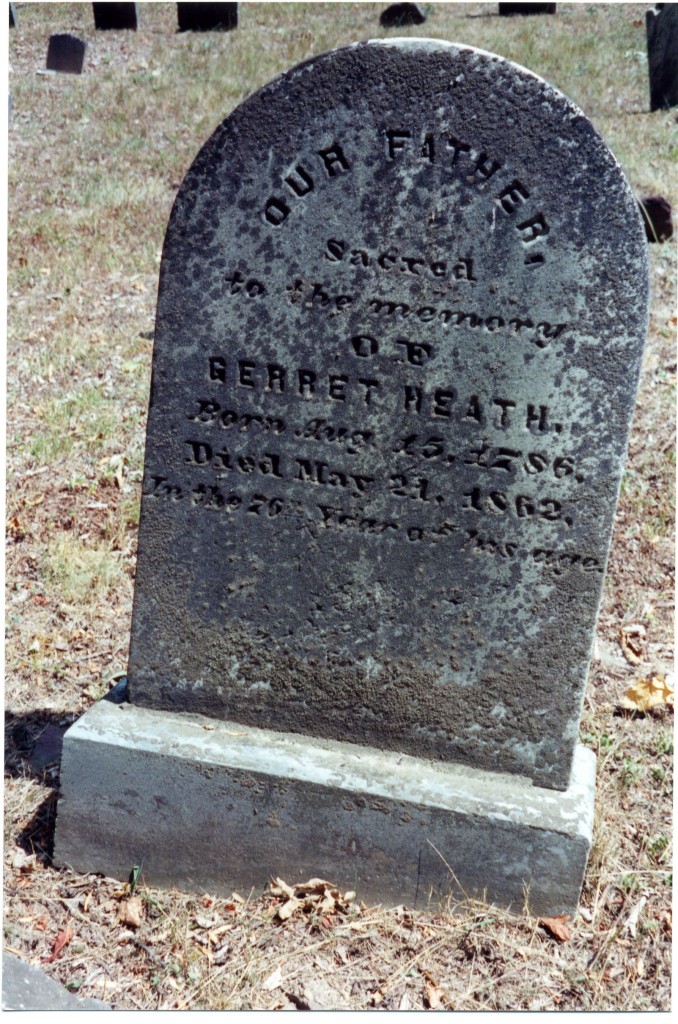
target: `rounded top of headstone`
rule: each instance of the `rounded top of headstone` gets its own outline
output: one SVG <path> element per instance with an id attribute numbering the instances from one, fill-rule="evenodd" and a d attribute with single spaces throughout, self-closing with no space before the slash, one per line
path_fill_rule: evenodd
<path id="1" fill-rule="evenodd" d="M 234 110 L 203 149 L 193 170 L 197 170 L 203 156 L 212 163 L 230 133 L 238 135 L 239 149 L 246 145 L 248 136 L 255 136 L 257 146 L 276 146 L 299 130 L 315 130 L 320 120 L 340 126 L 342 117 L 369 116 L 383 126 L 392 114 L 428 116 L 451 123 L 456 111 L 463 111 L 464 123 L 473 129 L 477 146 L 490 151 L 492 143 L 527 163 L 544 178 L 558 172 L 557 193 L 577 189 L 578 179 L 592 193 L 591 158 L 597 160 L 598 185 L 614 185 L 615 196 L 635 211 L 632 195 L 621 170 L 599 133 L 584 114 L 570 99 L 535 73 L 501 56 L 469 46 L 431 38 L 407 37 L 358 42 L 326 52 L 298 64 L 259 89 Z"/>

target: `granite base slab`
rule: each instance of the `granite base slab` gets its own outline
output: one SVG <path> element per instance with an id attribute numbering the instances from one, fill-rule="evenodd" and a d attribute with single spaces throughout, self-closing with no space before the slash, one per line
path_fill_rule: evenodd
<path id="1" fill-rule="evenodd" d="M 261 891 L 273 875 L 294 883 L 316 875 L 357 893 L 364 901 L 420 908 L 464 892 L 521 913 L 527 907 L 534 915 L 553 916 L 576 911 L 591 840 L 596 759 L 590 750 L 578 746 L 569 788 L 563 792 L 537 788 L 527 779 L 433 763 L 407 755 L 170 712 L 160 712 L 107 698 L 95 705 L 69 729 L 64 739 L 54 862 L 82 873 L 95 872 L 126 880 L 135 864 L 148 885 L 214 893 Z"/>

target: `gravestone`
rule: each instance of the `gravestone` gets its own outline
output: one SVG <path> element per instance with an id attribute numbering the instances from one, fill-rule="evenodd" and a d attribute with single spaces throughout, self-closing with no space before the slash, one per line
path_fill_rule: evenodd
<path id="1" fill-rule="evenodd" d="M 62 73 L 82 74 L 86 49 L 86 42 L 70 34 L 57 34 L 50 36 L 46 62 L 46 69 Z"/>
<path id="2" fill-rule="evenodd" d="M 678 4 L 659 4 L 646 12 L 646 24 L 650 93 L 650 111 L 668 108 L 678 105 Z"/>
<path id="3" fill-rule="evenodd" d="M 137 30 L 138 24 L 138 7 L 136 3 L 101 2 L 92 4 L 95 26 L 96 30 Z"/>
<path id="4" fill-rule="evenodd" d="M 179 32 L 190 31 L 231 30 L 238 28 L 238 2 L 221 3 L 211 2 L 186 2 L 177 4 L 178 28 Z"/>
<path id="5" fill-rule="evenodd" d="M 380 15 L 380 25 L 383 27 L 403 27 L 423 24 L 426 20 L 426 14 L 420 5 L 415 3 L 397 3 L 389 6 Z"/>
<path id="6" fill-rule="evenodd" d="M 638 201 L 645 228 L 647 240 L 653 243 L 660 243 L 670 239 L 673 235 L 672 211 L 671 204 L 664 196 L 647 196 Z"/>
<path id="7" fill-rule="evenodd" d="M 14 3 L 10 2 L 9 5 L 9 28 L 15 27 L 17 22 L 16 18 L 16 14 L 15 10 Z"/>
<path id="8" fill-rule="evenodd" d="M 524 16 L 529 15 L 552 14 L 556 13 L 556 3 L 530 3 L 506 2 L 498 4 L 499 12 L 499 16 Z"/>
<path id="9" fill-rule="evenodd" d="M 463 888 L 520 909 L 526 887 L 536 913 L 573 912 L 591 838 L 594 756 L 577 745 L 579 719 L 647 323 L 647 253 L 637 205 L 620 168 L 588 120 L 563 95 L 523 68 L 481 51 L 431 40 L 403 39 L 348 46 L 298 66 L 249 98 L 214 133 L 186 175 L 170 219 L 161 267 L 127 692 L 89 712 L 65 737 L 57 845 L 59 862 L 114 874 L 142 858 L 151 877 L 176 884 L 260 885 L 270 874 L 311 873 L 350 883 L 370 897 L 409 903 L 450 888 L 449 864 Z M 123 764 L 125 800 L 107 790 Z"/>

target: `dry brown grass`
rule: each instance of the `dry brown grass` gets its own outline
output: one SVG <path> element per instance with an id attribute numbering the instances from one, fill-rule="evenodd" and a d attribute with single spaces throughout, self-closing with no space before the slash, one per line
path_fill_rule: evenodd
<path id="1" fill-rule="evenodd" d="M 120 883 L 55 870 L 49 865 L 59 762 L 46 743 L 95 701 L 125 669 L 159 250 L 176 188 L 202 142 L 244 96 L 295 62 L 344 42 L 386 34 L 378 27 L 379 4 L 241 4 L 241 29 L 231 34 L 176 35 L 174 4 L 142 5 L 139 33 L 94 33 L 90 4 L 17 4 L 19 25 L 10 38 L 9 280 L 6 653 L 5 946 L 35 964 L 48 954 L 57 935 L 70 921 L 75 937 L 45 970 L 83 995 L 103 996 L 117 1008 L 253 1008 L 336 1004 L 357 1008 L 666 1010 L 670 1002 L 672 714 L 666 708 L 635 718 L 619 711 L 620 698 L 634 679 L 670 669 L 673 657 L 675 309 L 675 245 L 652 246 L 653 305 L 650 333 L 582 726 L 582 739 L 598 752 L 598 801 L 594 845 L 572 940 L 560 945 L 533 921 L 475 903 L 432 912 L 365 908 L 353 901 L 347 913 L 319 920 L 300 911 L 284 924 L 276 923 L 274 895 L 238 901 L 150 890 L 140 881 L 144 923 L 134 930 L 117 918 L 128 893 Z M 557 18 L 497 19 L 495 4 L 432 4 L 425 34 L 477 45 L 517 60 L 563 89 L 594 121 L 624 165 L 637 193 L 660 191 L 676 205 L 677 111 L 648 113 L 643 5 L 559 5 Z M 90 44 L 85 76 L 42 76 L 48 37 L 55 31 L 75 31 Z M 623 658 L 617 635 L 622 625 L 641 624 L 647 630 L 639 665 Z M 280 985 L 264 985 L 280 966 Z"/>

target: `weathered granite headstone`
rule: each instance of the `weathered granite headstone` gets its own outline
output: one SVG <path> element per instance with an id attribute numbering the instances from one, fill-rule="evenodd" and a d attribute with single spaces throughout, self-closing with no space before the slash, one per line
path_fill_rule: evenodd
<path id="1" fill-rule="evenodd" d="M 678 106 L 678 3 L 658 4 L 646 12 L 646 24 L 650 93 L 650 111 Z"/>
<path id="2" fill-rule="evenodd" d="M 238 24 L 238 2 L 219 3 L 215 2 L 186 2 L 177 4 L 178 24 L 178 31 L 197 31 L 230 30 L 237 28 Z"/>
<path id="3" fill-rule="evenodd" d="M 95 26 L 96 30 L 138 30 L 138 3 L 99 2 L 92 4 Z"/>
<path id="4" fill-rule="evenodd" d="M 426 21 L 427 17 L 425 12 L 419 4 L 409 2 L 392 4 L 383 11 L 380 16 L 380 25 L 383 27 L 403 27 L 422 24 Z"/>
<path id="5" fill-rule="evenodd" d="M 529 15 L 552 14 L 556 14 L 556 3 L 535 3 L 527 2 L 523 3 L 513 2 L 498 3 L 499 13 L 500 16 L 524 16 Z"/>
<path id="6" fill-rule="evenodd" d="M 533 910 L 562 913 L 576 905 L 591 836 L 593 756 L 577 745 L 579 719 L 646 329 L 648 255 L 636 202 L 617 163 L 584 115 L 546 82 L 497 56 L 443 42 L 411 39 L 352 45 L 301 64 L 248 99 L 218 129 L 199 154 L 176 197 L 161 266 L 129 671 L 128 705 L 102 702 L 66 736 L 57 854 L 63 862 L 120 870 L 135 855 L 160 879 L 207 884 L 212 860 L 224 885 L 297 870 L 354 880 L 369 894 L 401 902 L 450 884 L 445 861 L 465 888 L 516 906 L 527 886 Z M 105 792 L 122 756 L 137 828 Z M 77 828 L 87 806 L 96 807 L 97 829 Z M 200 865 L 191 862 L 195 831 L 201 834 Z M 172 828 L 171 857 L 157 837 Z M 209 736 L 194 716 L 209 716 Z"/>
<path id="7" fill-rule="evenodd" d="M 65 73 L 81 74 L 83 70 L 86 47 L 86 42 L 70 34 L 57 34 L 50 36 L 46 62 L 47 70 Z"/>

